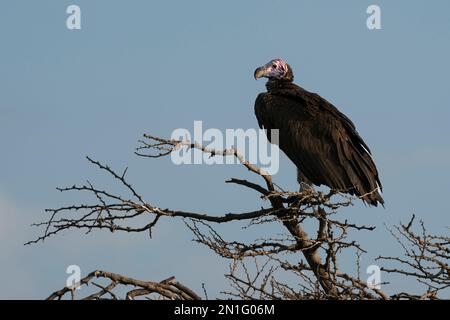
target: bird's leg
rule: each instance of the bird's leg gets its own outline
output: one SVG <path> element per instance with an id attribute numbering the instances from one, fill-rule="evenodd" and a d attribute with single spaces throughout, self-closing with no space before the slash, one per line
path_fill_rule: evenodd
<path id="1" fill-rule="evenodd" d="M 299 191 L 300 193 L 308 191 L 314 191 L 314 187 L 313 186 L 306 178 L 303 174 L 301 174 L 300 170 L 297 169 L 297 180 L 300 186 Z M 300 204 L 299 201 L 299 197 L 295 195 L 291 196 L 289 196 L 284 202 L 289 204 L 292 206 L 297 206 Z"/>
<path id="2" fill-rule="evenodd" d="M 291 206 L 299 206 L 300 204 L 299 200 L 300 202 L 299 196 L 295 195 L 292 195 L 287 198 L 284 202 L 289 204 Z M 310 191 L 314 192 L 315 190 L 313 186 L 309 184 L 304 182 L 300 182 L 300 186 L 299 191 L 301 193 L 305 192 Z"/>
<path id="3" fill-rule="evenodd" d="M 315 191 L 314 187 L 312 187 L 314 186 L 303 181 L 300 182 L 300 187 L 299 191 L 302 192 L 311 191 Z"/>
<path id="4" fill-rule="evenodd" d="M 300 188 L 299 192 L 314 191 L 314 188 L 312 183 L 303 175 L 299 169 L 297 169 L 297 180 L 300 186 Z"/>

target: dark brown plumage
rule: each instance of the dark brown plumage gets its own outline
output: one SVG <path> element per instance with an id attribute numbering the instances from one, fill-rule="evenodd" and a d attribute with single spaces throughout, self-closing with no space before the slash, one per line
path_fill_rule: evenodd
<path id="1" fill-rule="evenodd" d="M 284 74 L 276 73 L 276 68 L 282 68 L 284 61 L 277 59 L 260 68 L 255 71 L 255 78 L 264 77 L 270 78 L 266 85 L 267 92 L 259 94 L 255 103 L 255 112 L 260 127 L 268 130 L 268 137 L 270 141 L 270 129 L 279 129 L 279 147 L 298 168 L 300 182 L 317 185 L 325 185 L 335 190 L 357 196 L 367 203 L 375 206 L 385 203 L 379 192 L 382 187 L 375 164 L 372 159 L 369 148 L 359 135 L 352 121 L 329 102 L 318 95 L 307 91 L 291 82 L 293 78 L 292 69 L 286 64 Z"/>

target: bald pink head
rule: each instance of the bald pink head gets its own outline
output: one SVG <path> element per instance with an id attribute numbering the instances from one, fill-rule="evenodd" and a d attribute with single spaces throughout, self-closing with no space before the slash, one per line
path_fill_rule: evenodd
<path id="1" fill-rule="evenodd" d="M 293 79 L 293 75 L 292 70 L 288 64 L 284 60 L 280 59 L 273 59 L 263 66 L 256 69 L 254 73 L 255 79 L 265 77 L 269 79 L 292 81 Z"/>

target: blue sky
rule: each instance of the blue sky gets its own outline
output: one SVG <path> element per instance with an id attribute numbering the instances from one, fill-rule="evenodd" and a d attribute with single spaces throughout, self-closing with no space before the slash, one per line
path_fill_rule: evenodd
<path id="1" fill-rule="evenodd" d="M 432 232 L 445 233 L 450 221 L 446 200 L 450 189 L 450 93 L 449 86 L 450 26 L 448 1 L 205 1 L 2 1 L 0 13 L 0 32 L 2 43 L 0 57 L 0 266 L 0 298 L 42 298 L 65 284 L 65 268 L 78 263 L 84 274 L 98 268 L 146 279 L 159 280 L 173 275 L 201 293 L 201 283 L 205 282 L 211 296 L 217 296 L 227 283 L 222 276 L 227 270 L 227 262 L 191 241 L 192 237 L 181 221 L 163 220 L 150 241 L 147 235 L 112 234 L 105 232 L 88 235 L 77 231 L 66 232 L 38 245 L 24 247 L 23 243 L 43 232 L 28 225 L 46 218 L 44 209 L 81 200 L 77 195 L 61 194 L 54 187 L 82 183 L 87 179 L 115 189 L 113 182 L 88 165 L 84 157 L 89 155 L 119 169 L 129 166 L 129 179 L 146 198 L 159 206 L 216 213 L 252 210 L 265 204 L 254 193 L 223 183 L 230 177 L 254 178 L 239 166 L 175 166 L 167 159 L 152 160 L 137 158 L 132 152 L 143 132 L 168 137 L 175 128 L 192 128 L 194 120 L 201 120 L 207 128 L 257 128 L 253 107 L 256 95 L 265 89 L 262 81 L 253 81 L 253 69 L 276 57 L 285 58 L 294 69 L 296 83 L 323 96 L 337 106 L 355 122 L 360 133 L 371 148 L 383 182 L 386 208 L 369 208 L 359 204 L 341 213 L 359 222 L 377 226 L 377 231 L 358 237 L 370 253 L 363 262 L 368 266 L 378 254 L 401 253 L 383 226 L 405 221 L 414 213 L 425 221 Z M 283 156 L 280 172 L 273 178 L 286 189 L 296 190 L 295 167 Z M 71 4 L 80 5 L 82 12 L 82 30 L 72 32 L 66 28 L 66 7 Z M 366 26 L 366 7 L 375 3 L 382 9 L 382 30 L 369 31 Z M 245 232 L 237 224 L 223 228 L 225 237 L 238 238 Z M 394 278 L 395 286 L 415 290 L 415 284 L 407 280 Z M 344 261 L 344 266 L 351 271 L 354 266 Z"/>

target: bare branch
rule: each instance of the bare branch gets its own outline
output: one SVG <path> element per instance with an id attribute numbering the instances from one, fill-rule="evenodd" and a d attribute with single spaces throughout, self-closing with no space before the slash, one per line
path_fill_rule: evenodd
<path id="1" fill-rule="evenodd" d="M 415 232 L 413 228 L 415 224 L 415 214 L 407 224 L 402 224 L 394 230 L 388 229 L 404 250 L 405 258 L 395 257 L 379 256 L 377 260 L 387 261 L 395 264 L 399 267 L 390 268 L 386 267 L 381 268 L 384 272 L 403 275 L 414 279 L 418 282 L 422 284 L 427 288 L 425 293 L 420 295 L 409 294 L 404 292 L 394 295 L 393 299 L 436 299 L 440 291 L 450 288 L 450 237 L 444 236 L 429 235 L 426 230 L 424 223 L 420 220 L 420 234 Z"/>
<path id="2" fill-rule="evenodd" d="M 128 291 L 124 299 L 133 299 L 139 296 L 145 296 L 152 299 L 189 300 L 197 300 L 201 299 L 195 292 L 180 283 L 176 281 L 174 277 L 159 282 L 146 281 L 138 280 L 118 274 L 99 270 L 97 270 L 92 272 L 77 283 L 73 287 L 86 286 L 90 283 L 102 290 L 86 296 L 84 300 L 93 300 L 102 299 L 105 294 L 109 294 L 113 299 L 119 299 L 117 295 L 111 290 L 116 289 L 117 285 L 130 286 L 134 287 L 135 289 Z M 61 299 L 68 293 L 73 292 L 73 288 L 64 287 L 64 288 L 51 294 L 47 299 L 50 300 Z M 110 281 L 110 285 L 104 286 L 92 282 L 93 278 L 102 278 Z M 154 297 L 151 295 L 153 294 L 157 295 Z"/>

